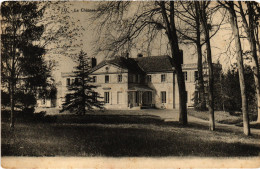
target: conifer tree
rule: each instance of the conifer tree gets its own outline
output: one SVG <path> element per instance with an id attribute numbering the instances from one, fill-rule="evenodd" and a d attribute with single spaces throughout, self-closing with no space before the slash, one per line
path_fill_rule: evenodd
<path id="1" fill-rule="evenodd" d="M 44 31 L 44 25 L 40 24 L 39 21 L 42 17 L 47 5 L 40 2 L 12 1 L 6 1 L 1 4 L 1 88 L 7 92 L 9 96 L 10 102 L 11 111 L 10 124 L 11 129 L 14 129 L 14 123 L 15 119 L 14 115 L 15 101 L 15 94 L 19 91 L 23 90 L 23 85 L 28 86 L 28 89 L 32 91 L 38 87 L 46 85 L 46 80 L 50 73 L 48 67 L 45 62 L 43 57 L 45 53 L 45 48 L 38 45 L 38 41 L 39 42 Z"/>
<path id="2" fill-rule="evenodd" d="M 98 93 L 97 93 L 93 90 L 97 87 L 90 83 L 94 82 L 93 81 L 93 78 L 89 76 L 91 68 L 87 56 L 88 55 L 81 50 L 78 59 L 78 65 L 74 68 L 77 69 L 73 72 L 75 80 L 68 87 L 69 92 L 66 95 L 66 100 L 64 104 L 63 105 L 63 111 L 67 110 L 73 113 L 79 114 L 80 115 L 84 115 L 86 112 L 86 110 L 92 110 L 94 107 L 102 109 L 103 105 L 103 102 L 102 102 L 97 99 L 101 98 Z"/>

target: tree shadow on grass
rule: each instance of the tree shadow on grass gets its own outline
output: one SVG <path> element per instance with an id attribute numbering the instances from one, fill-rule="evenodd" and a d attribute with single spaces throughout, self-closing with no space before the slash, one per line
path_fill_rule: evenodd
<path id="1" fill-rule="evenodd" d="M 157 123 L 161 123 L 164 121 L 163 120 L 156 116 L 144 115 L 96 115 L 92 114 L 94 115 L 83 115 L 85 116 L 69 115 L 59 116 L 58 115 L 56 123 L 72 123 L 83 124 L 92 123 L 111 124 L 145 124 L 150 123 L 152 124 Z"/>
<path id="2" fill-rule="evenodd" d="M 196 122 L 189 122 L 188 125 L 184 126 L 180 123 L 178 121 L 174 121 L 166 122 L 164 120 L 157 116 L 149 115 L 101 115 L 90 114 L 82 116 L 72 115 L 67 115 L 57 116 L 56 124 L 62 123 L 69 124 L 91 124 L 89 123 L 103 124 L 149 124 L 157 126 L 165 127 L 169 126 L 170 127 L 187 128 L 191 128 L 203 130 L 209 130 L 208 124 L 204 122 L 202 123 Z M 216 130 L 214 130 L 218 132 L 229 133 L 234 133 L 241 134 L 241 130 L 233 130 L 232 128 L 216 126 Z"/>
<path id="3" fill-rule="evenodd" d="M 11 155 L 18 156 L 95 156 L 118 157 L 157 157 L 180 156 L 215 157 L 223 157 L 258 156 L 260 151 L 260 146 L 238 142 L 228 143 L 227 141 L 219 139 L 218 141 L 207 140 L 205 134 L 207 134 L 208 126 L 204 124 L 190 123 L 186 126 L 182 126 L 179 122 L 165 122 L 156 116 L 132 115 L 94 115 L 76 116 L 71 115 L 67 116 L 61 116 L 57 117 L 56 122 L 29 125 L 29 123 L 24 125 L 28 125 L 28 130 L 20 129 L 21 132 L 17 132 L 16 138 L 19 140 L 13 144 L 2 143 L 2 155 L 7 156 Z M 218 135 L 222 136 L 223 132 L 231 133 L 230 129 L 217 129 Z M 201 132 L 199 134 L 193 132 Z M 205 137 L 202 140 L 201 136 Z M 29 141 L 34 139 L 34 142 Z"/>
<path id="4" fill-rule="evenodd" d="M 215 157 L 236 157 L 259 156 L 260 148 L 254 145 L 243 144 L 239 142 L 229 143 L 221 140 L 217 141 L 203 140 L 199 138 L 195 138 L 187 133 L 175 131 L 171 132 L 140 128 L 121 128 L 119 127 L 109 128 L 105 126 L 82 126 L 67 125 L 70 127 L 59 125 L 50 128 L 56 133 L 55 136 L 49 136 L 49 139 L 53 139 L 54 143 L 56 138 L 60 138 L 65 141 L 56 144 L 45 146 L 47 145 L 30 145 L 22 146 L 25 148 L 17 150 L 17 148 L 7 147 L 2 147 L 2 155 L 33 156 L 94 156 L 117 157 L 156 157 L 179 156 Z"/>

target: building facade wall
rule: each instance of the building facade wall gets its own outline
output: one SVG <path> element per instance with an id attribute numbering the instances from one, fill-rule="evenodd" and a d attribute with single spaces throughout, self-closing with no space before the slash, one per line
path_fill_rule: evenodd
<path id="1" fill-rule="evenodd" d="M 128 93 L 127 95 L 128 87 L 128 74 L 127 70 L 123 69 L 120 68 L 113 65 L 107 65 L 97 70 L 91 74 L 91 77 L 96 77 L 96 82 L 92 83 L 98 87 L 94 90 L 98 93 L 99 93 L 101 97 L 104 97 L 99 101 L 105 101 L 105 92 L 109 92 L 109 102 L 104 104 L 105 109 L 127 109 L 128 107 Z M 109 82 L 106 83 L 105 79 L 105 75 L 109 77 Z M 122 81 L 118 81 L 118 78 L 119 74 L 122 78 Z"/>
<path id="2" fill-rule="evenodd" d="M 196 89 L 196 79 L 197 71 L 196 64 L 185 64 L 187 65 L 183 65 L 183 69 L 185 84 L 187 95 L 187 107 L 193 107 L 194 103 L 193 99 L 195 95 Z M 179 96 L 177 80 L 177 76 L 175 76 L 176 85 L 175 86 L 175 95 L 176 99 L 175 106 L 178 110 L 179 106 Z"/>
<path id="3" fill-rule="evenodd" d="M 179 96 L 177 78 L 174 72 L 147 72 L 146 75 L 136 74 L 132 74 L 127 70 L 111 64 L 107 64 L 102 67 L 92 72 L 90 76 L 96 79 L 93 84 L 98 87 L 94 90 L 101 95 L 100 101 L 105 101 L 105 92 L 109 92 L 109 101 L 103 106 L 107 109 L 125 109 L 123 110 L 134 108 L 130 106 L 129 95 L 131 95 L 130 99 L 133 99 L 137 93 L 133 92 L 129 94 L 129 88 L 140 85 L 147 86 L 152 89 L 152 103 L 156 108 L 169 109 L 179 109 Z M 183 71 L 185 75 L 185 82 L 187 94 L 187 106 L 193 106 L 194 102 L 193 103 L 194 94 L 196 90 L 196 78 L 195 73 L 197 70 L 194 64 L 188 65 L 183 65 Z M 67 79 L 69 78 L 71 83 L 75 78 L 71 72 L 66 73 L 61 73 L 61 79 L 57 86 L 57 102 L 56 107 L 62 110 L 62 105 L 65 101 L 65 97 L 68 92 L 67 85 Z M 164 102 L 162 99 L 162 92 L 166 92 L 166 99 Z M 105 76 L 109 76 L 109 82 L 105 82 Z M 131 80 L 136 75 L 140 77 L 135 77 L 135 83 Z M 122 78 L 122 81 L 118 81 L 119 74 Z M 165 80 L 162 81 L 162 75 L 165 75 Z M 149 75 L 151 77 L 151 81 L 147 80 Z M 140 97 L 142 97 L 143 92 L 140 92 Z M 52 104 L 50 103 L 45 103 L 45 105 Z"/>
<path id="4" fill-rule="evenodd" d="M 156 108 L 171 109 L 176 108 L 174 107 L 175 103 L 175 99 L 174 94 L 175 94 L 174 87 L 175 83 L 174 79 L 174 75 L 172 72 L 168 73 L 162 72 L 158 72 L 156 73 L 150 73 L 146 74 L 149 76 L 150 74 L 151 78 L 151 82 L 147 82 L 148 86 L 153 89 L 154 89 L 153 96 L 153 104 L 154 104 Z M 165 92 L 166 94 L 166 102 L 164 103 L 163 104 L 162 97 L 162 92 Z M 165 81 L 162 82 L 161 75 L 165 75 Z"/>

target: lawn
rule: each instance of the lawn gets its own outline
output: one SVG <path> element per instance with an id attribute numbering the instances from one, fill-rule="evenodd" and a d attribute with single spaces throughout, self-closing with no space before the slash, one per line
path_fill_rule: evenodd
<path id="1" fill-rule="evenodd" d="M 224 124 L 236 124 L 238 125 L 242 123 L 243 119 L 242 114 L 241 112 L 237 112 L 232 114 L 226 111 L 216 111 L 214 112 L 215 120 L 216 122 Z M 189 109 L 188 114 L 195 117 L 209 121 L 209 112 L 207 111 L 196 111 L 193 109 Z M 250 121 L 255 121 L 256 119 L 255 115 L 250 114 Z"/>
<path id="2" fill-rule="evenodd" d="M 129 156 L 142 157 L 177 156 L 225 157 L 248 156 L 260 156 L 260 138 L 257 134 L 247 137 L 240 132 L 231 128 L 219 128 L 214 132 L 208 131 L 208 126 L 198 123 L 191 123 L 187 126 L 183 127 L 176 122 L 165 122 L 156 116 L 149 115 L 120 115 L 102 114 L 94 115 L 89 114 L 84 116 L 66 115 L 62 115 L 52 116 L 48 121 L 34 122 L 17 121 L 14 132 L 9 131 L 9 126 L 4 118 L 1 125 L 2 129 L 2 156 L 91 156 L 114 157 L 125 157 Z"/>

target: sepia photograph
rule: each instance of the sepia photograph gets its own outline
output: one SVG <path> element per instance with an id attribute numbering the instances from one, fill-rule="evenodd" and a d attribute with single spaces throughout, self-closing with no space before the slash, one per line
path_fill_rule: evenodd
<path id="1" fill-rule="evenodd" d="M 1 152 L 1 168 L 7 168 L 204 168 L 260 168 L 260 19 L 260 4 L 255 1 L 128 1 L 5 1 L 1 3 Z"/>

